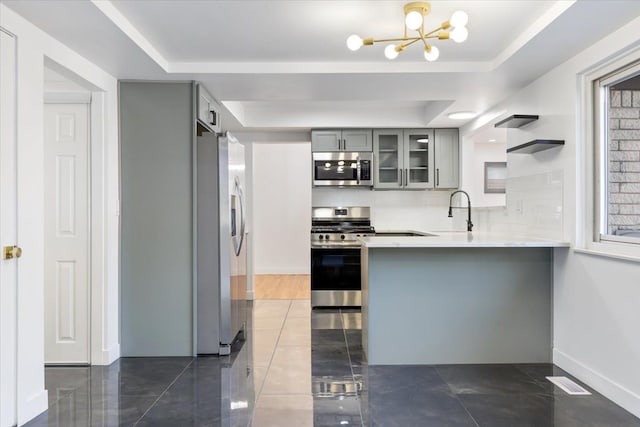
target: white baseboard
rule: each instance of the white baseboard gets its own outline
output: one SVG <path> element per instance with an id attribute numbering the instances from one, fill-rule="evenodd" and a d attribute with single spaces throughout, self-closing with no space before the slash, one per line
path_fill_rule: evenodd
<path id="1" fill-rule="evenodd" d="M 48 391 L 44 389 L 33 396 L 24 403 L 24 405 L 19 405 L 18 410 L 18 426 L 25 424 L 48 409 Z"/>
<path id="2" fill-rule="evenodd" d="M 120 357 L 120 344 L 116 344 L 107 349 L 104 349 L 98 353 L 97 357 L 94 357 L 91 362 L 91 365 L 97 365 L 108 366 Z"/>
<path id="3" fill-rule="evenodd" d="M 553 350 L 553 363 L 577 378 L 620 406 L 640 418 L 640 395 L 639 395 L 599 373 L 572 357 L 555 348 Z"/>

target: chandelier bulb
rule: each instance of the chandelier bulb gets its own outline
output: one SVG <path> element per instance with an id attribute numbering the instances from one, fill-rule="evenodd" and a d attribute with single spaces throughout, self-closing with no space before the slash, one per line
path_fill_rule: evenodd
<path id="1" fill-rule="evenodd" d="M 463 42 L 467 39 L 468 35 L 468 30 L 463 26 L 461 27 L 457 27 L 452 31 L 450 33 L 450 38 L 456 42 L 458 43 L 462 43 Z"/>
<path id="2" fill-rule="evenodd" d="M 348 48 L 353 51 L 358 51 L 363 44 L 363 39 L 354 33 L 353 35 L 349 36 L 346 43 Z"/>
<path id="3" fill-rule="evenodd" d="M 439 56 L 439 49 L 435 46 L 427 45 L 425 48 L 424 52 L 424 56 L 426 60 L 431 62 L 437 60 Z"/>
<path id="4" fill-rule="evenodd" d="M 421 13 L 417 11 L 414 10 L 406 14 L 405 19 L 405 25 L 411 30 L 416 30 L 421 27 L 421 26 L 423 22 L 423 17 Z"/>
<path id="5" fill-rule="evenodd" d="M 399 51 L 396 49 L 396 45 L 392 44 L 390 44 L 385 48 L 384 53 L 387 59 L 393 60 L 394 59 L 399 55 Z"/>
<path id="6" fill-rule="evenodd" d="M 466 12 L 462 11 L 458 11 L 454 12 L 449 22 L 453 27 L 463 27 L 467 24 L 468 20 L 468 16 Z"/>

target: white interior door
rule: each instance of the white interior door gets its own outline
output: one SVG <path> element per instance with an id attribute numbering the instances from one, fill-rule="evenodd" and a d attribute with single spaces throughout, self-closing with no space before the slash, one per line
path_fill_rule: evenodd
<path id="1" fill-rule="evenodd" d="M 88 193 L 88 145 L 89 141 L 88 104 L 46 104 L 44 133 L 45 155 L 45 364 L 89 364 L 89 273 L 88 269 L 89 251 L 88 220 L 89 216 Z"/>
<path id="2" fill-rule="evenodd" d="M 0 29 L 0 197 L 0 244 L 3 250 L 0 262 L 0 427 L 14 426 L 17 422 L 16 406 L 17 378 L 16 352 L 17 266 L 17 258 L 5 259 L 4 248 L 17 245 L 17 195 L 16 164 L 17 142 L 15 128 L 16 121 L 15 50 L 15 38 Z"/>

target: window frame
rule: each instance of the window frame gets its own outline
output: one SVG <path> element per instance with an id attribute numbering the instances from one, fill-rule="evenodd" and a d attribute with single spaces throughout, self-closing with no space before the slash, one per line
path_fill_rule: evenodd
<path id="1" fill-rule="evenodd" d="M 640 238 L 633 238 L 601 234 L 602 221 L 606 221 L 605 216 L 609 201 L 601 202 L 608 193 L 606 174 L 609 167 L 607 163 L 608 144 L 606 137 L 602 110 L 608 106 L 608 99 L 605 106 L 600 101 L 603 95 L 600 89 L 600 81 L 610 85 L 612 81 L 628 79 L 631 75 L 630 69 L 637 67 L 640 75 L 640 46 L 634 46 L 595 64 L 577 75 L 578 92 L 576 109 L 577 113 L 576 142 L 577 191 L 576 196 L 576 226 L 575 251 L 589 254 L 640 262 Z"/>
<path id="2" fill-rule="evenodd" d="M 595 199 L 594 212 L 594 240 L 600 242 L 613 242 L 640 245 L 640 237 L 625 237 L 606 233 L 608 229 L 609 195 L 608 180 L 609 168 L 609 137 L 608 132 L 610 91 L 610 87 L 616 84 L 640 75 L 640 60 L 635 60 L 627 65 L 610 72 L 593 82 L 594 86 L 594 101 L 593 106 L 595 118 L 594 151 L 594 169 L 597 180 Z"/>

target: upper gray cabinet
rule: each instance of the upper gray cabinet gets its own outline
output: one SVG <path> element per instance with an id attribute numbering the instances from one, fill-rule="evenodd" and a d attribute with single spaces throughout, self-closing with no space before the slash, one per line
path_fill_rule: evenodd
<path id="1" fill-rule="evenodd" d="M 434 161 L 435 171 L 434 188 L 439 189 L 447 189 L 458 188 L 459 184 L 459 133 L 458 129 L 435 129 L 434 148 Z"/>
<path id="2" fill-rule="evenodd" d="M 458 129 L 381 129 L 373 131 L 374 161 L 374 189 L 422 189 L 457 188 L 458 184 L 459 165 L 458 150 Z"/>
<path id="3" fill-rule="evenodd" d="M 343 130 L 329 129 L 327 130 L 312 130 L 311 135 L 311 141 L 312 151 L 317 152 L 355 151 L 372 151 L 372 129 L 345 129 Z"/>
<path id="4" fill-rule="evenodd" d="M 220 114 L 221 110 L 220 106 L 201 84 L 197 84 L 196 89 L 197 90 L 198 110 L 197 117 L 200 122 L 211 131 L 217 133 L 221 132 Z"/>

